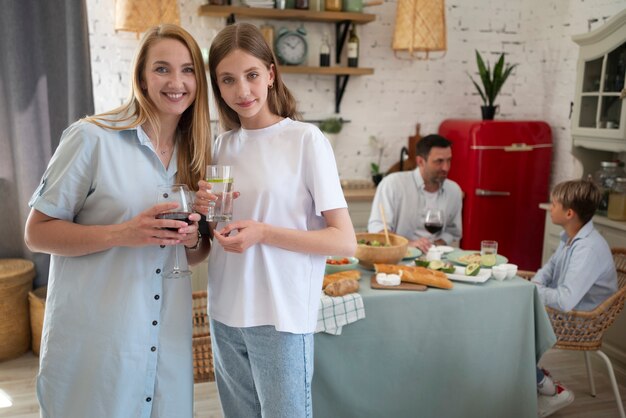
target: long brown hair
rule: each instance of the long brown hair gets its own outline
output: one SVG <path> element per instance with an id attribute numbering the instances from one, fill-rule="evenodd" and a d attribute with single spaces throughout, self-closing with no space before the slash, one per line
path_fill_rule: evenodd
<path id="1" fill-rule="evenodd" d="M 295 99 L 283 82 L 273 53 L 259 29 L 252 24 L 242 22 L 228 26 L 221 30 L 212 42 L 209 53 L 209 69 L 212 88 L 216 100 L 222 127 L 226 130 L 238 129 L 241 125 L 238 114 L 228 106 L 221 96 L 217 80 L 216 69 L 220 62 L 231 52 L 238 49 L 251 55 L 263 62 L 269 71 L 273 64 L 275 77 L 273 88 L 269 89 L 267 98 L 269 109 L 273 114 L 294 119 L 301 119 L 297 111 Z"/>
<path id="2" fill-rule="evenodd" d="M 178 125 L 179 136 L 177 146 L 178 151 L 177 166 L 177 182 L 188 185 L 192 190 L 197 190 L 197 181 L 203 178 L 206 165 L 211 163 L 211 140 L 210 121 L 208 101 L 208 86 L 201 51 L 193 37 L 185 30 L 177 25 L 169 24 L 163 24 L 151 28 L 146 32 L 141 40 L 132 65 L 132 74 L 131 89 L 129 97 L 125 103 L 115 109 L 99 114 L 84 118 L 84 120 L 108 129 L 121 130 L 132 128 L 147 123 L 154 129 L 158 141 L 160 129 L 160 125 L 155 106 L 141 86 L 149 49 L 156 42 L 163 39 L 174 39 L 185 45 L 189 51 L 191 56 L 197 85 L 195 99 L 182 115 Z M 110 122 L 129 122 L 126 124 L 117 124 L 113 127 Z"/>

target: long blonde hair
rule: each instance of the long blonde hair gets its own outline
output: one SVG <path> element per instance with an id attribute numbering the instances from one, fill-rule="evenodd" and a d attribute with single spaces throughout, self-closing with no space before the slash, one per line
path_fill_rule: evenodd
<path id="1" fill-rule="evenodd" d="M 220 123 L 225 130 L 237 129 L 241 126 L 238 114 L 228 106 L 221 96 L 217 79 L 216 69 L 220 62 L 231 52 L 238 49 L 251 55 L 263 62 L 268 70 L 274 65 L 275 80 L 272 87 L 268 92 L 268 105 L 271 112 L 277 115 L 294 119 L 301 119 L 296 107 L 296 101 L 293 96 L 283 82 L 273 53 L 259 29 L 254 25 L 247 23 L 236 23 L 221 30 L 212 42 L 209 53 L 209 69 L 212 88 L 215 96 L 220 117 Z"/>
<path id="2" fill-rule="evenodd" d="M 177 25 L 169 24 L 163 24 L 151 28 L 146 32 L 141 40 L 133 62 L 131 88 L 129 97 L 125 103 L 115 109 L 99 114 L 84 118 L 84 120 L 108 129 L 121 130 L 132 128 L 147 123 L 154 129 L 158 141 L 160 129 L 160 125 L 155 106 L 141 86 L 146 63 L 146 59 L 149 49 L 156 41 L 164 39 L 173 39 L 185 44 L 191 55 L 197 88 L 194 101 L 185 111 L 180 118 L 178 126 L 178 134 L 177 183 L 187 184 L 192 190 L 197 190 L 197 181 L 203 178 L 206 165 L 211 163 L 211 136 L 208 100 L 208 88 L 201 50 L 192 36 L 185 30 Z M 117 124 L 113 127 L 110 122 L 129 122 L 126 124 Z"/>

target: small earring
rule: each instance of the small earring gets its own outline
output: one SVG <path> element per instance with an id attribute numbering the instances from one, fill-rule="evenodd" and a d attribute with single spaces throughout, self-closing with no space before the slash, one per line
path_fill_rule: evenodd
<path id="1" fill-rule="evenodd" d="M 271 85 L 268 85 L 268 89 L 271 90 L 273 88 L 273 84 L 269 84 Z"/>

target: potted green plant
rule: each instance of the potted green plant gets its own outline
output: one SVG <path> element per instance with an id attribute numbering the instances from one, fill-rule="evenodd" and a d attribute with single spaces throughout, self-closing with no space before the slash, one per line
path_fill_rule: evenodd
<path id="1" fill-rule="evenodd" d="M 335 134 L 339 133 L 342 129 L 343 125 L 343 120 L 339 118 L 328 118 L 323 120 L 319 123 L 319 127 L 321 131 L 331 134 Z"/>
<path id="2" fill-rule="evenodd" d="M 383 177 L 383 174 L 380 170 L 380 166 L 384 150 L 386 146 L 384 142 L 379 140 L 373 135 L 369 137 L 370 145 L 378 151 L 378 162 L 370 162 L 370 168 L 372 179 L 376 187 L 379 184 Z"/>
<path id="3" fill-rule="evenodd" d="M 495 100 L 504 84 L 517 64 L 505 64 L 505 54 L 502 53 L 492 71 L 490 64 L 486 65 L 479 52 L 476 49 L 476 60 L 482 87 L 475 81 L 469 73 L 468 74 L 481 97 L 484 105 L 481 108 L 483 120 L 493 120 L 496 109 Z"/>

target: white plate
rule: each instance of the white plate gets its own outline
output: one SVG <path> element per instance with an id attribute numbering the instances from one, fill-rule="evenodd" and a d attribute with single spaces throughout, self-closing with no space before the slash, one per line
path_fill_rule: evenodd
<path id="1" fill-rule="evenodd" d="M 464 266 L 455 266 L 455 273 L 448 273 L 446 274 L 449 279 L 455 281 L 465 282 L 472 283 L 483 283 L 487 281 L 491 276 L 491 269 L 481 268 L 476 276 L 467 276 L 464 274 L 465 268 Z"/>
<path id="2" fill-rule="evenodd" d="M 449 253 L 450 252 L 454 251 L 454 248 L 450 246 L 438 245 L 440 246 L 436 246 L 436 250 L 437 249 L 441 251 L 445 254 Z"/>

